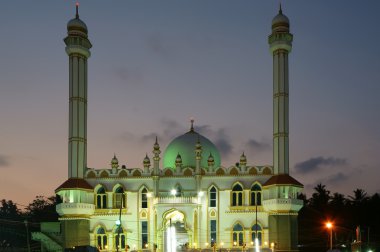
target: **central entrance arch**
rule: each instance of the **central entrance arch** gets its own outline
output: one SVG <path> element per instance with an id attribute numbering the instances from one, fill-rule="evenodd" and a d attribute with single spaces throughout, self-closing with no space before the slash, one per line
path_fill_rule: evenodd
<path id="1" fill-rule="evenodd" d="M 176 209 L 171 209 L 165 213 L 163 217 L 164 251 L 167 252 L 178 252 L 185 251 L 188 247 L 191 240 L 191 231 L 187 228 L 186 221 L 186 217 L 183 212 Z"/>

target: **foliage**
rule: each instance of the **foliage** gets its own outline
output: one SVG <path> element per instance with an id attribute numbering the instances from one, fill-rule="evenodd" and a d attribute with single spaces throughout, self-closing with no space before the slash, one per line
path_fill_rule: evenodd
<path id="1" fill-rule="evenodd" d="M 355 233 L 356 228 L 360 225 L 361 235 L 361 240 L 364 247 L 376 248 L 380 248 L 380 197 L 377 193 L 369 197 L 363 189 L 357 189 L 353 191 L 353 196 L 346 197 L 342 194 L 338 193 L 331 194 L 325 185 L 319 184 L 314 189 L 315 191 L 309 200 L 303 193 L 299 198 L 304 201 L 304 206 L 299 213 L 299 235 L 300 251 L 326 251 L 328 246 L 328 239 L 329 233 L 324 224 L 328 221 L 334 222 L 333 234 L 333 242 L 335 247 L 345 251 L 350 251 L 351 243 L 357 239 Z"/>

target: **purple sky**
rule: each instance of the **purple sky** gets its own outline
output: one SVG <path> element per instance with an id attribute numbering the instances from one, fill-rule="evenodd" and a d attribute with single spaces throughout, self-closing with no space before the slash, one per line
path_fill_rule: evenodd
<path id="1" fill-rule="evenodd" d="M 114 153 L 118 156 L 120 163 L 132 167 L 140 167 L 146 152 L 150 155 L 155 134 L 159 137 L 163 151 L 172 138 L 189 130 L 189 117 L 194 117 L 196 126 L 205 135 L 221 147 L 222 165 L 227 167 L 235 163 L 244 149 L 250 165 L 272 164 L 272 64 L 266 37 L 270 34 L 271 19 L 278 13 L 278 1 L 221 1 L 198 0 L 190 1 L 115 1 L 111 2 L 83 0 L 80 7 L 80 18 L 86 22 L 93 47 L 89 62 L 88 167 L 107 168 Z M 291 174 L 305 185 L 305 191 L 309 197 L 316 183 L 325 183 L 330 191 L 351 194 L 355 188 L 362 188 L 370 193 L 379 192 L 380 163 L 379 159 L 380 139 L 380 82 L 380 34 L 378 24 L 379 1 L 283 1 L 283 12 L 289 17 L 294 38 L 293 50 L 290 56 L 290 144 Z M 31 202 L 36 195 L 53 196 L 55 188 L 67 178 L 68 90 L 68 59 L 65 53 L 63 39 L 66 35 L 66 24 L 75 14 L 74 1 L 8 1 L 2 3 L 0 10 L 0 117 L 0 197 L 24 204 Z"/>

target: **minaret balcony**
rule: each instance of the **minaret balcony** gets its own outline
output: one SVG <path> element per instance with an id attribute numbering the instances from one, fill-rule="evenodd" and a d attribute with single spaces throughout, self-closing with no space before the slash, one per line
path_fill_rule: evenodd
<path id="1" fill-rule="evenodd" d="M 56 206 L 56 210 L 57 212 L 60 216 L 71 215 L 90 215 L 94 214 L 95 209 L 95 205 L 94 204 L 84 203 L 61 203 Z"/>
<path id="2" fill-rule="evenodd" d="M 303 206 L 303 201 L 298 199 L 290 198 L 277 198 L 279 199 L 274 199 L 264 200 L 263 203 L 264 210 L 270 212 L 298 212 Z"/>

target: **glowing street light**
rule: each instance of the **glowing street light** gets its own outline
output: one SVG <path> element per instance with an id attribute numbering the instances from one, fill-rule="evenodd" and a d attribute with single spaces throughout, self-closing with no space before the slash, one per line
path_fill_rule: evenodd
<path id="1" fill-rule="evenodd" d="M 332 243 L 333 235 L 332 237 L 333 224 L 331 222 L 327 222 L 326 224 L 326 228 L 330 230 L 330 249 L 332 252 Z"/>

